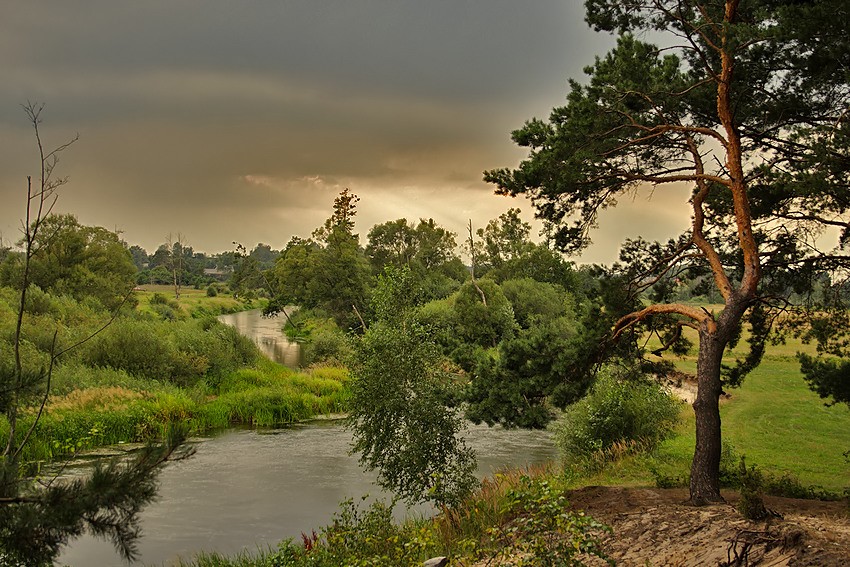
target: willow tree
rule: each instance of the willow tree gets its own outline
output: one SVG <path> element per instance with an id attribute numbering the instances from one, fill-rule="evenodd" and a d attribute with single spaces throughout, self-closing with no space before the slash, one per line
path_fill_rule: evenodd
<path id="1" fill-rule="evenodd" d="M 531 150 L 518 168 L 485 171 L 485 179 L 497 185 L 499 194 L 528 195 L 563 250 L 577 252 L 586 246 L 601 211 L 642 186 L 655 186 L 657 191 L 683 184 L 689 185 L 691 225 L 687 233 L 663 245 L 631 244 L 631 290 L 637 294 L 682 271 L 705 274 L 723 297 L 723 307 L 717 312 L 661 299 L 619 319 L 611 330 L 614 338 L 663 321 L 671 328 L 668 344 L 674 343 L 682 326 L 696 329 L 699 339 L 696 401 L 696 446 L 691 470 L 690 495 L 693 504 L 720 501 L 719 472 L 721 441 L 719 397 L 725 384 L 735 385 L 759 363 L 769 331 L 780 312 L 805 304 L 816 285 L 835 285 L 847 271 L 850 147 L 850 11 L 845 0 L 797 1 L 757 0 L 587 0 L 587 22 L 597 30 L 618 33 L 617 47 L 586 69 L 589 77 L 583 84 L 572 80 L 565 106 L 553 110 L 548 121 L 533 119 L 513 133 L 514 142 Z M 724 349 L 736 343 L 744 323 L 751 329 L 749 355 L 731 365 L 723 364 Z M 642 41 L 639 37 L 663 42 L 661 47 Z"/>

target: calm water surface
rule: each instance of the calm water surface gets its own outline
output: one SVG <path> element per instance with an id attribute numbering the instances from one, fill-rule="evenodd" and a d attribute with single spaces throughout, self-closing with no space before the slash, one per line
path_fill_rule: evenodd
<path id="1" fill-rule="evenodd" d="M 261 308 L 235 313 L 218 316 L 219 320 L 238 329 L 242 334 L 252 339 L 264 354 L 273 360 L 292 368 L 297 368 L 303 361 L 301 349 L 299 344 L 288 340 L 281 330 L 285 321 L 284 317 L 279 315 L 268 317 L 263 317 Z"/>
<path id="2" fill-rule="evenodd" d="M 143 535 L 139 545 L 139 560 L 133 565 L 170 565 L 180 556 L 187 558 L 202 550 L 230 554 L 274 546 L 279 541 L 328 524 L 343 499 L 383 494 L 373 482 L 375 476 L 362 472 L 355 457 L 348 454 L 351 436 L 340 421 L 317 421 L 284 429 L 268 430 L 234 429 L 196 443 L 197 453 L 189 459 L 168 465 L 160 476 L 159 500 L 140 515 Z M 544 463 L 554 457 L 555 449 L 549 432 L 509 430 L 471 425 L 466 435 L 479 457 L 479 477 L 490 475 L 501 467 Z M 109 543 L 88 536 L 74 542 L 59 559 L 59 564 L 92 567 L 125 565 Z M 280 322 L 262 318 L 257 311 L 225 316 L 241 329 L 239 321 L 254 321 L 261 330 L 251 337 L 280 338 L 282 352 L 292 352 L 282 345 L 289 344 L 280 334 Z M 277 345 L 268 339 L 264 344 L 274 352 L 280 352 Z M 412 513 L 429 513 L 423 506 Z"/>

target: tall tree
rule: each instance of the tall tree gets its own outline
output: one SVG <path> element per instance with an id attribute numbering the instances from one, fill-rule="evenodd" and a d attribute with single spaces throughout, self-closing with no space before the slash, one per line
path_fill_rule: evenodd
<path id="1" fill-rule="evenodd" d="M 530 238 L 531 225 L 520 218 L 520 208 L 511 208 L 494 220 L 490 220 L 484 228 L 478 229 L 477 234 L 483 241 L 483 248 L 484 254 L 483 263 L 491 268 L 500 268 L 506 263 L 516 259 L 525 254 L 532 245 Z"/>
<path id="2" fill-rule="evenodd" d="M 363 335 L 354 342 L 354 361 L 352 368 L 350 427 L 353 432 L 353 449 L 360 453 L 360 463 L 369 470 L 378 469 L 378 483 L 411 503 L 429 500 L 437 504 L 450 505 L 462 501 L 476 485 L 474 474 L 476 463 L 474 453 L 459 435 L 465 423 L 455 405 L 462 389 L 445 370 L 439 350 L 434 342 L 433 331 L 417 321 L 414 312 L 422 297 L 416 290 L 416 278 L 407 266 L 399 268 L 388 266 L 378 280 L 372 299 L 372 308 L 375 318 Z"/>
<path id="3" fill-rule="evenodd" d="M 345 188 L 335 199 L 331 216 L 313 232 L 313 240 L 292 239 L 276 262 L 271 274 L 272 286 L 276 295 L 267 308 L 267 312 L 279 312 L 288 304 L 294 303 L 307 308 L 316 308 L 326 311 L 342 328 L 353 328 L 361 325 L 359 312 L 363 310 L 367 301 L 369 278 L 369 265 L 359 244 L 359 236 L 353 232 L 358 197 Z"/>
<path id="4" fill-rule="evenodd" d="M 128 249 L 137 270 L 141 271 L 147 268 L 149 263 L 149 257 L 145 249 L 138 245 L 132 245 Z"/>
<path id="5" fill-rule="evenodd" d="M 134 558 L 139 535 L 138 516 L 141 509 L 155 497 L 157 472 L 185 437 L 178 432 L 170 432 L 164 444 L 145 448 L 129 461 L 121 463 L 114 461 L 96 466 L 91 475 L 68 482 L 56 482 L 55 478 L 30 479 L 22 459 L 22 453 L 45 410 L 50 393 L 52 374 L 57 361 L 64 351 L 58 351 L 55 333 L 47 364 L 39 364 L 26 358 L 24 324 L 35 258 L 40 251 L 45 229 L 51 226 L 51 214 L 65 179 L 55 175 L 59 157 L 77 138 L 50 151 L 44 148 L 39 128 L 43 106 L 28 103 L 24 108 L 35 134 L 40 160 L 40 175 L 35 179 L 27 177 L 26 213 L 22 229 L 23 234 L 21 267 L 15 287 L 18 293 L 17 316 L 11 338 L 13 361 L 0 360 L 0 414 L 8 426 L 0 455 L 0 565 L 41 566 L 51 564 L 68 540 L 85 532 L 110 539 L 126 559 Z"/>
<path id="6" fill-rule="evenodd" d="M 171 232 L 167 236 L 165 245 L 167 250 L 166 265 L 170 272 L 172 277 L 172 283 L 175 293 L 175 298 L 179 299 L 183 280 L 184 265 L 185 261 L 184 238 L 182 234 L 178 232 L 175 237 Z"/>
<path id="7" fill-rule="evenodd" d="M 572 80 L 566 105 L 553 110 L 548 121 L 534 119 L 512 134 L 514 141 L 531 152 L 516 170 L 501 169 L 485 172 L 485 179 L 496 184 L 500 194 L 531 196 L 539 215 L 551 224 L 555 241 L 564 250 L 577 251 L 589 244 L 589 229 L 594 227 L 601 211 L 641 185 L 691 184 L 691 230 L 652 254 L 638 253 L 642 268 L 630 270 L 632 292 L 641 292 L 674 270 L 709 273 L 724 302 L 719 313 L 661 300 L 625 315 L 612 328 L 614 338 L 634 332 L 637 325 L 666 323 L 673 329 L 690 326 L 699 334 L 698 395 L 693 405 L 696 418 L 696 445 L 691 471 L 690 497 L 695 505 L 720 500 L 719 479 L 721 428 L 718 400 L 724 384 L 737 384 L 761 359 L 767 334 L 779 310 L 788 308 L 792 292 L 806 293 L 814 275 L 848 268 L 848 223 L 850 154 L 850 48 L 848 10 L 844 0 L 587 0 L 587 20 L 595 29 L 620 33 L 616 47 L 587 70 L 590 79 L 584 85 Z M 749 355 L 732 365 L 723 365 L 724 350 L 737 339 L 742 322 L 752 330 Z M 823 230 L 829 226 L 842 230 L 837 248 L 824 247 Z M 667 37 L 663 50 L 636 38 Z"/>

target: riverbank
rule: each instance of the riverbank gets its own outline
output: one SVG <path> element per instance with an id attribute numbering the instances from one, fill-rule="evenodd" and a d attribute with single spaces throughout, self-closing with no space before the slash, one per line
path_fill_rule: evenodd
<path id="1" fill-rule="evenodd" d="M 145 313 L 165 318 L 181 319 L 190 318 L 199 318 L 233 313 L 265 307 L 269 301 L 264 298 L 258 298 L 245 300 L 236 297 L 225 291 L 225 287 L 214 283 L 210 287 L 203 289 L 196 289 L 189 287 L 181 288 L 179 298 L 175 298 L 174 286 L 150 284 L 136 286 L 133 294 L 138 303 L 136 309 L 141 313 Z M 208 291 L 209 289 L 222 291 Z"/>
<path id="2" fill-rule="evenodd" d="M 36 468 L 44 464 L 103 446 L 152 441 L 159 439 L 171 423 L 181 423 L 193 436 L 239 424 L 260 427 L 282 426 L 324 415 L 345 413 L 348 396 L 347 371 L 337 368 L 321 367 L 302 372 L 297 372 L 261 358 L 253 367 L 236 370 L 225 374 L 214 387 L 181 388 L 171 384 L 135 382 L 127 385 L 96 385 L 51 398 L 22 456 Z M 25 428 L 34 415 L 25 415 L 22 421 Z"/>

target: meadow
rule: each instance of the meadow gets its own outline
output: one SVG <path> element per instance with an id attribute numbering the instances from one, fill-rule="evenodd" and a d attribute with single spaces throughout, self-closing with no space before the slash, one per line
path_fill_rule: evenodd
<path id="1" fill-rule="evenodd" d="M 761 364 L 746 377 L 740 387 L 725 389 L 726 395 L 721 400 L 721 414 L 724 449 L 724 466 L 731 469 L 737 466 L 740 457 L 744 456 L 748 465 L 756 465 L 777 478 L 811 488 L 810 494 L 817 494 L 820 488 L 838 495 L 850 488 L 850 408 L 844 404 L 829 405 L 808 387 L 802 376 L 796 356 L 798 352 L 815 354 L 815 345 L 805 344 L 796 338 L 788 337 L 783 343 L 768 345 Z M 686 481 L 695 443 L 693 410 L 684 403 L 676 435 L 666 441 L 652 454 L 624 455 L 586 476 L 579 475 L 579 483 L 590 484 L 641 486 L 655 483 L 682 484 Z M 673 361 L 680 372 L 695 376 L 697 352 L 693 346 L 685 356 L 664 355 Z M 744 331 L 740 343 L 725 356 L 725 361 L 730 364 L 745 355 L 748 335 Z M 685 329 L 685 335 L 696 345 L 696 335 L 691 329 Z M 651 340 L 648 348 L 656 348 Z"/>

